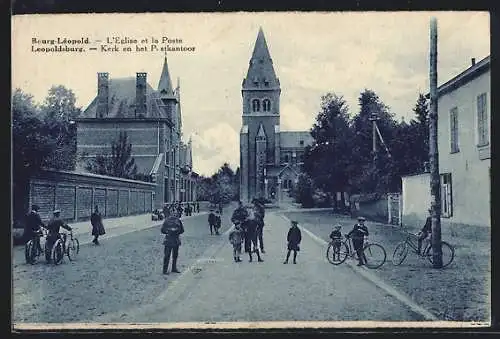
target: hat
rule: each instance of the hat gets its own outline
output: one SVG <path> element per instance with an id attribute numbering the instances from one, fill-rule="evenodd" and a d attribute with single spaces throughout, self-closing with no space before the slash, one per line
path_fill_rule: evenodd
<path id="1" fill-rule="evenodd" d="M 294 220 L 292 220 L 291 223 L 293 225 L 298 225 L 298 221 Z"/>
<path id="2" fill-rule="evenodd" d="M 358 216 L 358 221 L 365 221 L 366 219 L 364 217 L 360 216 L 359 218 Z"/>
<path id="3" fill-rule="evenodd" d="M 342 226 L 340 224 L 336 224 L 334 227 L 334 229 L 340 229 Z"/>
<path id="4" fill-rule="evenodd" d="M 58 209 L 57 209 L 53 211 L 53 214 L 56 214 L 62 212 Z"/>
<path id="5" fill-rule="evenodd" d="M 39 206 L 35 204 L 32 205 L 32 210 L 34 211 L 38 211 L 39 210 Z"/>

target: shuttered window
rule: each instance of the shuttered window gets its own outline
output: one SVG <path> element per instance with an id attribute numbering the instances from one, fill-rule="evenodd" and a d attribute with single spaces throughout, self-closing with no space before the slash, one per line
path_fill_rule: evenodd
<path id="1" fill-rule="evenodd" d="M 459 152 L 458 137 L 458 110 L 455 106 L 454 108 L 450 110 L 450 152 L 453 153 Z"/>
<path id="2" fill-rule="evenodd" d="M 478 146 L 483 146 L 488 145 L 489 141 L 488 120 L 487 104 L 486 100 L 487 98 L 486 93 L 481 93 L 477 98 L 477 124 L 478 142 Z"/>

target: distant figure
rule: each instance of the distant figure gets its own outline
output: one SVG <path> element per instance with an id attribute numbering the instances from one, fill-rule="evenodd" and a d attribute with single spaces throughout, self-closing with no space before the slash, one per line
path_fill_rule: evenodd
<path id="1" fill-rule="evenodd" d="M 178 251 L 179 247 L 181 244 L 180 235 L 184 232 L 184 228 L 182 222 L 179 217 L 179 215 L 172 214 L 171 216 L 170 214 L 166 216 L 161 229 L 161 233 L 165 234 L 164 247 L 163 274 L 168 274 L 168 268 L 171 254 L 172 256 L 172 267 L 171 272 L 176 273 L 180 273 L 177 267 Z"/>
<path id="2" fill-rule="evenodd" d="M 218 235 L 220 234 L 219 231 L 221 227 L 221 216 L 219 212 L 220 211 L 215 211 L 215 227 L 216 235 Z"/>
<path id="3" fill-rule="evenodd" d="M 233 254 L 234 260 L 235 262 L 239 262 L 243 261 L 240 258 L 243 239 L 244 236 L 242 228 L 238 225 L 235 225 L 234 229 L 229 233 L 229 240 L 230 242 L 233 246 Z"/>
<path id="4" fill-rule="evenodd" d="M 219 202 L 218 206 L 218 210 L 219 214 L 223 215 L 221 214 L 223 214 L 223 208 L 222 203 Z"/>
<path id="5" fill-rule="evenodd" d="M 210 211 L 208 217 L 208 221 L 211 235 L 213 235 L 213 231 L 216 231 L 216 217 L 215 213 L 213 209 L 210 209 Z"/>
<path id="6" fill-rule="evenodd" d="M 427 216 L 425 224 L 423 227 L 419 232 L 417 235 L 419 237 L 417 238 L 418 244 L 418 254 L 422 253 L 421 252 L 422 242 L 426 239 L 430 237 L 432 230 L 432 216 L 431 218 L 432 210 L 428 208 L 428 214 L 429 212 L 428 218 Z"/>
<path id="7" fill-rule="evenodd" d="M 364 241 L 364 237 L 369 235 L 368 229 L 365 224 L 365 217 L 358 217 L 358 223 L 354 225 L 353 229 L 346 235 L 347 238 L 351 238 L 353 245 L 358 257 L 358 262 L 357 266 L 362 266 L 366 262 L 366 258 L 364 256 L 363 247 Z"/>
<path id="8" fill-rule="evenodd" d="M 92 227 L 92 234 L 94 237 L 93 241 L 92 241 L 95 245 L 99 245 L 98 237 L 105 234 L 105 230 L 103 225 L 102 218 L 101 214 L 98 209 L 98 205 L 95 205 L 95 207 L 94 211 L 91 215 L 91 219 L 90 219 Z"/>
<path id="9" fill-rule="evenodd" d="M 170 208 L 168 204 L 166 203 L 164 203 L 162 211 L 163 213 L 163 217 L 165 218 L 169 213 Z"/>
<path id="10" fill-rule="evenodd" d="M 183 208 L 180 202 L 179 202 L 177 206 L 177 214 L 179 217 L 182 216 L 183 210 Z"/>
<path id="11" fill-rule="evenodd" d="M 291 227 L 288 232 L 287 237 L 287 243 L 288 241 L 287 249 L 287 253 L 285 261 L 283 263 L 288 265 L 288 261 L 292 250 L 294 252 L 293 259 L 293 264 L 296 264 L 297 252 L 300 251 L 301 233 L 300 229 L 298 227 L 298 222 L 294 220 L 292 221 L 291 222 Z"/>
<path id="12" fill-rule="evenodd" d="M 200 211 L 200 209 L 199 202 L 196 202 L 196 213 L 199 213 Z"/>

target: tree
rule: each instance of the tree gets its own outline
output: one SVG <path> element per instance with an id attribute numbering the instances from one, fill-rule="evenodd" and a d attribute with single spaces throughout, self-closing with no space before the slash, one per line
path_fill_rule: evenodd
<path id="1" fill-rule="evenodd" d="M 132 156 L 132 144 L 128 142 L 128 137 L 127 132 L 121 130 L 117 140 L 111 142 L 111 153 L 98 155 L 87 163 L 86 168 L 89 171 L 93 173 L 129 179 L 135 179 L 137 175 L 137 167 L 134 159 Z"/>
<path id="2" fill-rule="evenodd" d="M 296 202 L 301 204 L 305 208 L 314 207 L 313 193 L 314 195 L 313 181 L 311 177 L 305 173 L 301 173 L 298 177 L 298 181 L 296 186 L 294 190 L 294 197 Z"/>

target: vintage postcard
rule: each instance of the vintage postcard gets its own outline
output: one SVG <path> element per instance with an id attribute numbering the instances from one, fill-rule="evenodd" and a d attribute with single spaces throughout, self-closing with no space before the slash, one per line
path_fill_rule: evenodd
<path id="1" fill-rule="evenodd" d="M 13 137 L 12 320 L 13 329 L 174 328 L 225 328 L 486 327 L 491 323 L 490 180 L 491 109 L 490 64 L 490 20 L 488 12 L 268 12 L 14 15 L 12 19 L 12 133 Z"/>

